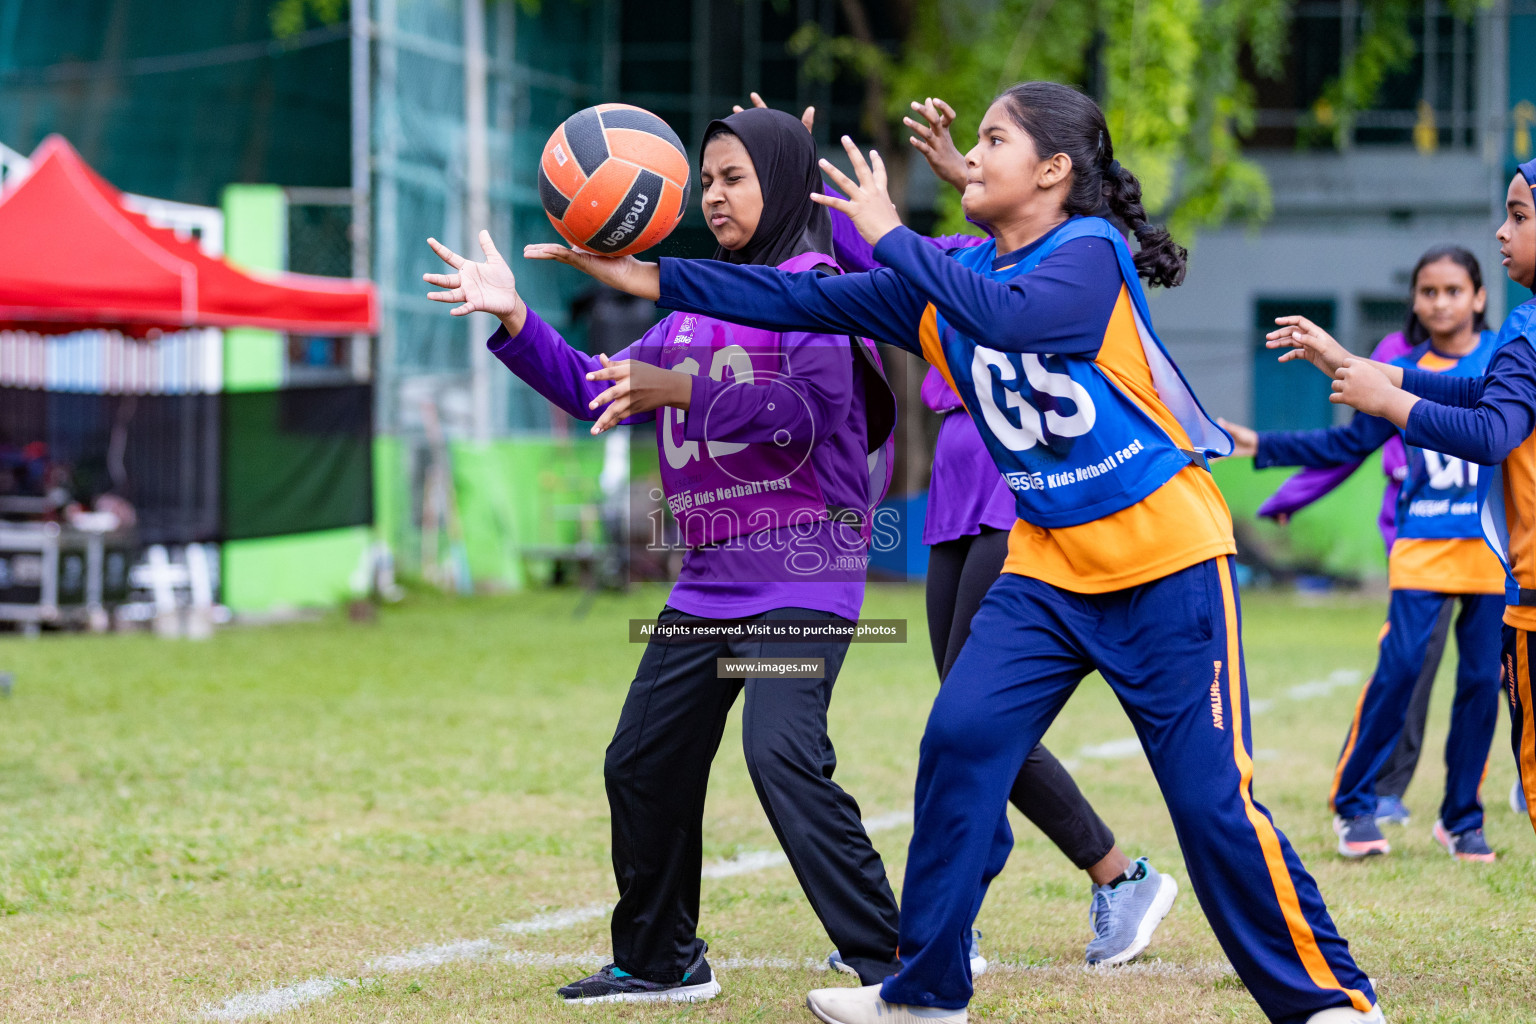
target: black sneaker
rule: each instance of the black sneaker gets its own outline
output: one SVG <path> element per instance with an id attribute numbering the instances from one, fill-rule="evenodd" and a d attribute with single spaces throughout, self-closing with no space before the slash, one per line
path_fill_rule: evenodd
<path id="1" fill-rule="evenodd" d="M 605 1002 L 680 1001 L 687 1002 L 708 1000 L 720 993 L 722 987 L 714 977 L 704 954 L 709 947 L 705 944 L 680 981 L 668 984 L 651 982 L 635 977 L 610 964 L 594 975 L 558 989 L 558 993 L 568 1005 Z"/>

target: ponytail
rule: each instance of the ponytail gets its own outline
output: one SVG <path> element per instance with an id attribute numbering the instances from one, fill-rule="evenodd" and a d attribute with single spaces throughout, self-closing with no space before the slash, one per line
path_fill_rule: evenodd
<path id="1" fill-rule="evenodd" d="M 1072 178 L 1064 208 L 1069 215 L 1111 216 L 1136 238 L 1139 248 L 1133 259 L 1139 276 L 1155 287 L 1176 287 L 1183 282 L 1187 264 L 1187 249 L 1177 244 L 1163 226 L 1150 224 L 1141 201 L 1142 189 L 1139 180 L 1113 158 L 1113 147 L 1102 111 L 1092 99 L 1069 87 L 1049 82 L 1026 82 L 1012 87 L 1002 94 L 1012 120 L 1030 136 L 1041 159 L 1063 152 L 1072 160 Z"/>

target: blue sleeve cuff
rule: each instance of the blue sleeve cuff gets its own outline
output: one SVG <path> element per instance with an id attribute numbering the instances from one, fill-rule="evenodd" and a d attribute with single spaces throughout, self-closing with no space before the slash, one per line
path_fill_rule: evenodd
<path id="1" fill-rule="evenodd" d="M 698 441 L 702 442 L 707 440 L 706 428 L 709 410 L 717 398 L 719 389 L 723 383 L 706 376 L 695 375 L 692 381 L 689 408 L 684 419 L 684 436 L 686 440 Z"/>
<path id="2" fill-rule="evenodd" d="M 1434 403 L 1426 399 L 1421 399 L 1410 408 L 1409 414 L 1403 430 L 1403 439 L 1406 444 L 1416 447 L 1424 447 L 1423 429 L 1426 425 L 1425 418 L 1433 418 L 1433 411 L 1436 407 Z M 1407 373 L 1416 371 L 1405 371 L 1405 385 L 1407 382 Z"/>
<path id="3" fill-rule="evenodd" d="M 685 261 L 674 258 L 663 257 L 658 259 L 658 297 L 655 304 L 658 309 L 670 312 L 679 308 L 673 301 L 676 297 L 675 286 L 677 277 L 682 271 L 678 264 Z"/>

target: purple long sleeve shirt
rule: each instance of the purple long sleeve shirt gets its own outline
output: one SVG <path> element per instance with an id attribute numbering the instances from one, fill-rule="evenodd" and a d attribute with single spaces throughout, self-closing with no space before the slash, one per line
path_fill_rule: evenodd
<path id="1" fill-rule="evenodd" d="M 827 502 L 853 509 L 869 508 L 864 396 L 855 385 L 847 337 L 785 332 L 781 345 L 791 372 L 771 383 L 735 388 L 702 376 L 694 376 L 692 402 L 710 410 L 707 439 L 704 416 L 686 417 L 684 431 L 688 440 L 771 442 L 779 432 L 821 438 L 810 455 Z M 864 569 L 850 565 L 847 554 L 864 550 L 856 530 L 844 523 L 825 521 L 809 526 L 784 527 L 763 533 L 782 535 L 775 550 L 794 550 L 798 565 L 815 567 L 810 573 L 765 572 L 763 537 L 756 536 L 757 549 L 740 537 L 712 546 L 687 549 L 667 604 L 688 614 L 717 619 L 748 617 L 777 608 L 798 607 L 830 612 L 852 620 L 858 619 L 864 592 Z M 601 413 L 587 406 L 610 383 L 586 380 L 586 374 L 601 368 L 600 360 L 570 347 L 554 329 L 530 310 L 524 328 L 514 337 L 502 326 L 486 343 L 500 361 L 552 403 L 574 417 L 591 421 Z M 658 365 L 671 321 L 670 316 L 610 359 L 637 359 Z M 626 418 L 625 424 L 654 421 L 654 412 Z"/>

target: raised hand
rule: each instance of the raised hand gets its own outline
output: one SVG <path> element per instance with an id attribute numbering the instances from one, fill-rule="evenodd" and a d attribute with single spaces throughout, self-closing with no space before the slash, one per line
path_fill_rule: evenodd
<path id="1" fill-rule="evenodd" d="M 944 100 L 930 97 L 921 103 L 913 101 L 910 107 L 927 123 L 920 123 L 910 117 L 904 117 L 903 122 L 913 133 L 909 140 L 914 147 L 922 153 L 936 176 L 963 193 L 966 186 L 967 170 L 964 156 L 955 145 L 949 129 L 956 117 L 955 112 Z"/>
<path id="2" fill-rule="evenodd" d="M 1256 455 L 1258 439 L 1258 433 L 1252 428 L 1218 417 L 1217 423 L 1232 436 L 1234 443 L 1234 450 L 1230 457 L 1250 457 Z"/>
<path id="3" fill-rule="evenodd" d="M 877 151 L 871 149 L 868 162 L 848 136 L 843 136 L 842 143 L 852 162 L 858 181 L 852 180 L 827 159 L 820 159 L 819 164 L 832 182 L 848 198 L 841 198 L 816 192 L 809 196 L 813 201 L 838 210 L 847 215 L 866 242 L 873 246 L 890 231 L 901 226 L 901 221 L 889 197 L 887 172 L 883 160 Z"/>
<path id="4" fill-rule="evenodd" d="M 449 312 L 456 317 L 479 311 L 493 314 L 507 323 L 509 330 L 520 330 L 526 315 L 526 307 L 516 289 L 515 278 L 505 260 L 497 250 L 488 231 L 482 230 L 477 238 L 486 258 L 483 263 L 467 260 L 432 237 L 427 240 L 434 252 L 456 272 L 449 274 L 423 274 L 426 283 L 449 290 L 429 292 L 427 297 L 434 301 L 459 304 Z"/>
<path id="5" fill-rule="evenodd" d="M 1360 412 L 1385 418 L 1401 428 L 1406 428 L 1409 411 L 1419 399 L 1401 389 L 1389 378 L 1382 365 L 1366 359 L 1351 357 L 1342 364 L 1335 374 L 1330 401 L 1351 406 Z"/>
<path id="6" fill-rule="evenodd" d="M 688 374 L 661 368 L 644 361 L 631 359 L 612 361 L 603 353 L 599 358 L 604 368 L 587 374 L 588 381 L 614 381 L 613 385 L 602 392 L 588 403 L 591 410 L 607 405 L 589 431 L 594 435 L 602 434 L 631 416 L 652 411 L 663 406 L 671 406 L 686 410 L 690 405 L 692 377 Z"/>
<path id="7" fill-rule="evenodd" d="M 1351 357 L 1350 353 L 1326 331 L 1303 316 L 1278 317 L 1275 321 L 1280 327 L 1266 336 L 1266 347 L 1272 349 L 1289 348 L 1279 358 L 1279 363 L 1303 358 L 1331 377 Z"/>
<path id="8" fill-rule="evenodd" d="M 807 106 L 799 119 L 809 133 L 813 131 L 815 112 L 814 106 Z M 770 109 L 766 103 L 756 91 L 748 93 L 754 107 L 764 109 Z M 739 113 L 743 111 L 743 107 L 737 104 L 732 107 L 732 113 Z"/>
<path id="9" fill-rule="evenodd" d="M 606 257 L 583 252 L 563 245 L 548 243 L 538 243 L 525 246 L 524 259 L 557 261 L 573 267 L 609 286 L 638 297 L 655 301 L 660 296 L 658 264 L 643 262 L 632 256 Z"/>

